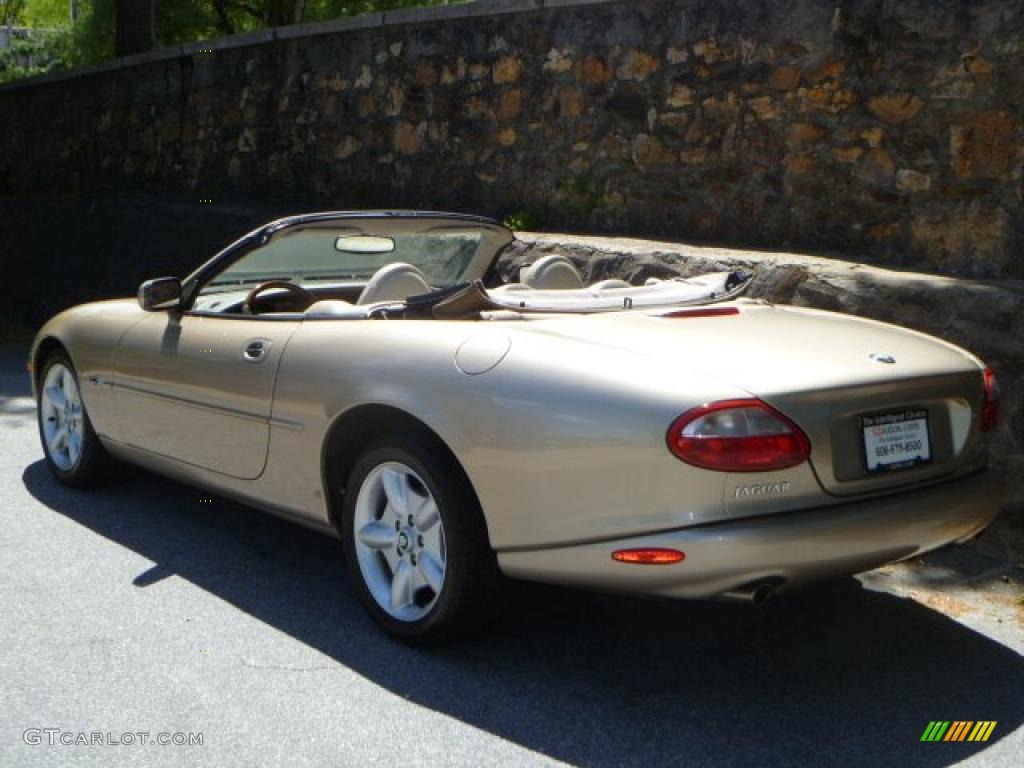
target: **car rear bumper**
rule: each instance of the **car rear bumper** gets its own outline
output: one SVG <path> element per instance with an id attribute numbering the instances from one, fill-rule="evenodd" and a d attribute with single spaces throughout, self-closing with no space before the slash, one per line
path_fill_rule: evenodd
<path id="1" fill-rule="evenodd" d="M 621 539 L 553 548 L 498 552 L 499 567 L 510 577 L 606 590 L 671 597 L 696 598 L 753 594 L 757 585 L 770 584 L 774 589 L 854 573 L 920 554 L 951 542 L 963 541 L 982 531 L 994 519 L 1006 495 L 1002 477 L 990 469 L 916 491 L 801 511 L 762 516 Z M 685 561 L 669 565 L 638 565 L 613 561 L 610 553 L 621 548 L 667 547 L 685 552 Z"/>

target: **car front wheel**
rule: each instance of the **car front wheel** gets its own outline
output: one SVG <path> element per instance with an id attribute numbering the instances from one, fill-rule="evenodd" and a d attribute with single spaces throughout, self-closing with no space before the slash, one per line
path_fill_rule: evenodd
<path id="1" fill-rule="evenodd" d="M 433 446 L 406 437 L 378 442 L 357 460 L 346 486 L 341 525 L 349 572 L 365 607 L 378 624 L 397 639 L 414 644 L 434 644 L 453 640 L 480 626 L 495 598 L 497 571 L 479 506 L 463 475 Z"/>
<path id="2" fill-rule="evenodd" d="M 37 411 L 40 436 L 46 460 L 51 470 L 60 481 L 71 486 L 82 487 L 95 484 L 107 476 L 111 461 L 94 431 L 83 402 L 77 376 L 69 358 L 62 352 L 54 352 L 45 359 L 38 382 L 38 396 Z"/>

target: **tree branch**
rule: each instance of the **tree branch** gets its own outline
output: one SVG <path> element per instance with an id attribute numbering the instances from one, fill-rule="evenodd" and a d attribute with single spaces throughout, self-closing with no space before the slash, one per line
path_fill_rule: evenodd
<path id="1" fill-rule="evenodd" d="M 225 0 L 213 0 L 213 5 L 217 18 L 217 22 L 216 26 L 219 32 L 229 35 L 234 34 L 235 30 L 235 26 L 227 12 L 226 4 Z"/>

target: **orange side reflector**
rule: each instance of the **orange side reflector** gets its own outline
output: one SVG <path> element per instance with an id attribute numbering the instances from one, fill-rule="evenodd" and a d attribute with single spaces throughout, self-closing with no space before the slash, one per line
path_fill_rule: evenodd
<path id="1" fill-rule="evenodd" d="M 672 564 L 682 562 L 685 558 L 685 553 L 677 550 L 665 548 L 637 548 L 613 551 L 612 559 L 619 562 L 636 564 L 659 565 Z"/>

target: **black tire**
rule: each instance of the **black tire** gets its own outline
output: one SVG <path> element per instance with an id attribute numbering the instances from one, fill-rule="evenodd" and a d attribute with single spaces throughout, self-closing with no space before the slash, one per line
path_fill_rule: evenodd
<path id="1" fill-rule="evenodd" d="M 488 537 L 484 518 L 475 495 L 461 470 L 443 447 L 427 437 L 397 436 L 376 441 L 359 456 L 350 473 L 345 492 L 339 524 L 348 570 L 353 584 L 366 609 L 377 624 L 393 637 L 407 644 L 422 646 L 445 644 L 465 639 L 484 627 L 500 597 L 502 582 Z M 377 603 L 365 581 L 357 556 L 355 540 L 355 509 L 360 490 L 370 472 L 384 462 L 398 462 L 412 469 L 434 497 L 443 526 L 447 557 L 444 583 L 428 613 L 418 620 L 408 621 L 394 618 Z"/>
<path id="2" fill-rule="evenodd" d="M 93 428 L 83 401 L 82 406 L 82 442 L 81 451 L 76 463 L 66 470 L 57 464 L 50 452 L 44 432 L 42 400 L 43 396 L 42 388 L 53 365 L 62 364 L 72 375 L 79 393 L 83 392 L 77 373 L 67 354 L 61 349 L 47 355 L 38 374 L 37 383 L 37 424 L 46 462 L 57 479 L 65 485 L 78 488 L 92 487 L 109 479 L 114 462 L 100 442 Z"/>

